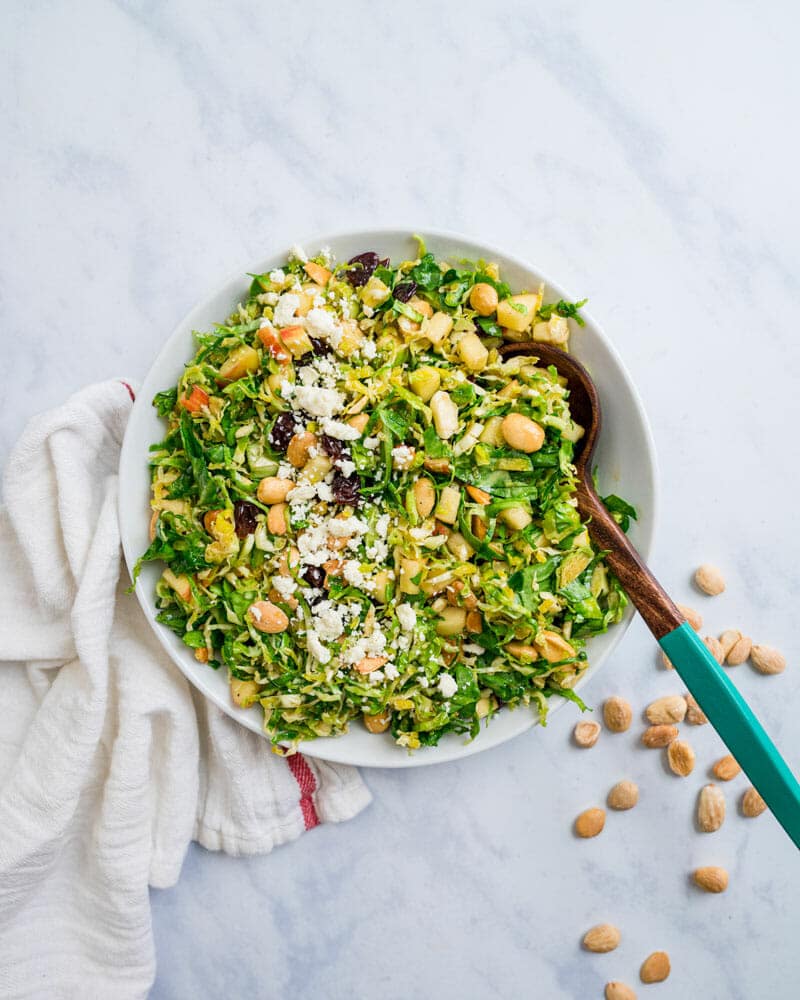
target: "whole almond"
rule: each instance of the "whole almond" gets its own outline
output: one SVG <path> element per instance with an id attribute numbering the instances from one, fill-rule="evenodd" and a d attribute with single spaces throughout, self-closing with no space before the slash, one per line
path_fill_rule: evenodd
<path id="1" fill-rule="evenodd" d="M 662 663 L 665 669 L 672 670 L 675 668 L 672 662 L 666 654 L 665 652 L 661 651 L 661 657 Z"/>
<path id="2" fill-rule="evenodd" d="M 696 571 L 694 575 L 694 579 L 697 586 L 701 591 L 710 596 L 715 596 L 721 593 L 725 590 L 725 581 L 719 569 L 709 564 L 703 564 Z"/>
<path id="3" fill-rule="evenodd" d="M 676 604 L 677 607 L 680 612 L 695 631 L 699 632 L 703 625 L 703 619 L 699 612 L 688 606 L 680 604 Z"/>
<path id="4" fill-rule="evenodd" d="M 619 696 L 612 696 L 605 701 L 603 708 L 604 721 L 607 728 L 612 732 L 619 733 L 627 731 L 630 726 L 632 719 L 632 710 L 629 702 Z"/>
<path id="5" fill-rule="evenodd" d="M 678 730 L 676 726 L 663 724 L 648 727 L 642 735 L 641 740 L 644 745 L 649 748 L 662 748 L 667 746 L 678 737 Z"/>
<path id="6" fill-rule="evenodd" d="M 738 630 L 734 629 L 730 629 L 722 633 L 719 638 L 719 642 L 722 650 L 723 661 L 727 658 L 728 654 L 733 647 L 742 637 L 742 633 Z"/>
<path id="7" fill-rule="evenodd" d="M 640 977 L 642 982 L 648 984 L 661 982 L 667 979 L 670 973 L 671 969 L 669 957 L 667 953 L 662 951 L 657 951 L 648 956 L 643 963 L 640 970 Z"/>
<path id="8" fill-rule="evenodd" d="M 702 640 L 707 647 L 718 664 L 722 664 L 724 659 L 723 649 L 719 640 L 712 636 L 707 636 Z"/>
<path id="9" fill-rule="evenodd" d="M 621 939 L 620 931 L 614 926 L 610 924 L 599 924 L 587 931 L 583 938 L 583 944 L 584 948 L 593 953 L 607 953 L 617 948 Z"/>
<path id="10" fill-rule="evenodd" d="M 715 866 L 706 866 L 696 869 L 693 873 L 693 879 L 696 885 L 708 892 L 713 893 L 719 893 L 723 892 L 727 889 L 729 881 L 729 876 L 727 871 L 723 868 Z"/>
<path id="11" fill-rule="evenodd" d="M 726 812 L 724 794 L 715 784 L 707 784 L 701 790 L 698 797 L 697 818 L 698 824 L 702 832 L 715 832 L 720 828 L 724 820 Z"/>
<path id="12" fill-rule="evenodd" d="M 687 710 L 687 703 L 682 695 L 673 695 L 659 698 L 648 705 L 645 712 L 647 718 L 650 723 L 655 725 L 677 723 L 683 721 Z"/>
<path id="13" fill-rule="evenodd" d="M 685 718 L 686 722 L 693 725 L 702 725 L 707 723 L 708 719 L 692 695 L 687 693 L 685 697 L 687 705 L 687 710 Z"/>
<path id="14" fill-rule="evenodd" d="M 752 640 L 746 636 L 741 636 L 728 653 L 725 661 L 728 665 L 733 666 L 739 665 L 744 662 L 750 657 L 752 648 Z"/>
<path id="15" fill-rule="evenodd" d="M 605 1000 L 636 1000 L 636 995 L 633 989 L 619 981 L 609 981 L 605 987 Z"/>
<path id="16" fill-rule="evenodd" d="M 762 645 L 753 645 L 750 652 L 750 659 L 752 664 L 761 673 L 770 675 L 782 673 L 786 665 L 785 657 L 778 650 L 773 647 Z"/>
<path id="17" fill-rule="evenodd" d="M 668 762 L 671 769 L 676 775 L 684 777 L 688 776 L 693 771 L 695 764 L 695 753 L 689 744 L 682 740 L 677 739 L 668 745 L 667 752 Z"/>
<path id="18" fill-rule="evenodd" d="M 575 831 L 578 836 L 582 838 L 592 838 L 596 836 L 603 830 L 605 821 L 605 812 L 602 808 L 592 807 L 579 814 L 575 821 Z"/>
<path id="19" fill-rule="evenodd" d="M 614 785 L 609 792 L 607 798 L 607 803 L 610 808 L 617 810 L 627 810 L 633 808 L 638 802 L 639 788 L 633 781 L 623 780 Z"/>
<path id="20" fill-rule="evenodd" d="M 733 756 L 729 754 L 725 756 L 716 762 L 712 769 L 713 774 L 720 780 L 725 781 L 729 781 L 736 777 L 742 770 Z"/>
<path id="21" fill-rule="evenodd" d="M 756 817 L 764 812 L 767 807 L 764 800 L 755 788 L 750 787 L 745 792 L 742 798 L 741 806 L 743 815 L 750 818 Z"/>
<path id="22" fill-rule="evenodd" d="M 600 727 L 599 723 L 592 721 L 581 721 L 576 724 L 573 733 L 574 742 L 581 748 L 589 748 L 595 745 L 598 739 L 600 732 Z"/>

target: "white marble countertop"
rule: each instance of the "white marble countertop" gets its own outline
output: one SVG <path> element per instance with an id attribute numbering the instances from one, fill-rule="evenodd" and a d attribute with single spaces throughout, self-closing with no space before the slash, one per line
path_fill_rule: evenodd
<path id="1" fill-rule="evenodd" d="M 797 11 L 790 3 L 667 5 L 548 3 L 375 4 L 103 3 L 6 5 L 1 14 L 5 182 L 0 197 L 6 246 L 0 284 L 4 375 L 0 409 L 0 461 L 29 417 L 87 382 L 117 374 L 141 379 L 166 333 L 228 271 L 309 233 L 390 224 L 462 230 L 532 259 L 590 305 L 631 368 L 651 418 L 661 461 L 662 502 L 655 568 L 675 596 L 701 607 L 711 631 L 737 626 L 785 650 L 791 663 L 784 675 L 768 679 L 741 665 L 734 676 L 796 769 L 800 766 L 796 601 L 800 586 L 800 543 L 794 529 L 796 477 L 786 443 L 800 421 L 796 193 Z M 639 963 L 653 949 L 669 951 L 674 971 L 666 985 L 638 989 L 665 998 L 788 998 L 797 996 L 798 855 L 769 815 L 747 821 L 735 809 L 745 779 L 728 788 L 729 816 L 720 833 L 701 836 L 692 826 L 694 799 L 722 746 L 709 727 L 690 730 L 699 765 L 689 780 L 665 774 L 661 756 L 637 746 L 639 726 L 584 753 L 568 742 L 575 716 L 570 706 L 543 729 L 462 763 L 409 772 L 368 772 L 374 804 L 352 823 L 319 829 L 268 857 L 243 861 L 191 849 L 178 887 L 152 896 L 159 969 L 153 997 L 383 998 L 599 998 L 609 977 L 637 984 Z M 681 690 L 678 679 L 658 667 L 653 643 L 638 620 L 613 659 L 584 693 L 593 704 L 618 691 L 640 708 L 657 695 Z M 573 817 L 624 776 L 640 782 L 641 803 L 632 813 L 611 815 L 601 838 L 581 843 L 570 834 Z M 607 919 L 623 929 L 623 946 L 606 957 L 581 953 L 579 939 L 588 926 Z M 724 567 L 729 591 L 715 600 L 691 594 L 689 572 L 705 559 Z M 687 873 L 698 864 L 723 864 L 732 872 L 729 892 L 715 898 L 692 890 Z"/>

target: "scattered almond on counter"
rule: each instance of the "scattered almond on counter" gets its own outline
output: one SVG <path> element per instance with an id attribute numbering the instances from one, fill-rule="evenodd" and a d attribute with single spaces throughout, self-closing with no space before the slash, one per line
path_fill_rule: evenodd
<path id="1" fill-rule="evenodd" d="M 723 781 L 729 781 L 736 777 L 742 770 L 733 756 L 729 754 L 717 761 L 713 766 L 712 771 L 715 777 Z"/>
<path id="2" fill-rule="evenodd" d="M 723 648 L 719 640 L 712 636 L 706 636 L 703 640 L 704 643 L 709 650 L 716 661 L 720 664 L 722 664 L 724 660 Z"/>
<path id="3" fill-rule="evenodd" d="M 614 926 L 610 924 L 599 924 L 587 931 L 583 938 L 583 945 L 586 950 L 595 953 L 607 953 L 617 948 L 621 939 L 620 931 Z"/>
<path id="4" fill-rule="evenodd" d="M 693 873 L 693 880 L 698 887 L 710 893 L 722 893 L 727 889 L 729 882 L 729 876 L 727 871 L 723 868 L 715 866 L 706 866 L 696 869 Z"/>
<path id="5" fill-rule="evenodd" d="M 741 807 L 743 815 L 749 818 L 755 817 L 763 813 L 767 807 L 765 802 L 758 792 L 754 787 L 750 787 L 745 792 L 742 798 Z"/>
<path id="6" fill-rule="evenodd" d="M 662 982 L 668 978 L 671 970 L 670 960 L 668 954 L 662 951 L 657 951 L 648 956 L 643 963 L 640 970 L 640 977 L 642 982 L 648 984 Z"/>
<path id="7" fill-rule="evenodd" d="M 672 725 L 663 724 L 661 725 L 654 725 L 647 728 L 642 735 L 641 740 L 644 745 L 649 748 L 662 748 L 667 746 L 678 737 L 678 730 L 676 726 Z"/>
<path id="8" fill-rule="evenodd" d="M 699 632 L 703 625 L 703 619 L 699 612 L 688 606 L 680 604 L 676 604 L 677 607 L 680 612 L 695 631 Z"/>
<path id="9" fill-rule="evenodd" d="M 723 660 L 726 659 L 730 651 L 737 642 L 742 638 L 742 634 L 739 630 L 733 629 L 728 629 L 719 636 L 719 641 L 723 656 Z"/>
<path id="10" fill-rule="evenodd" d="M 661 654 L 662 665 L 666 668 L 664 669 L 673 670 L 674 666 L 669 658 L 662 649 Z"/>
<path id="11" fill-rule="evenodd" d="M 725 818 L 726 810 L 724 794 L 717 786 L 712 783 L 704 786 L 701 790 L 698 797 L 697 818 L 698 824 L 702 832 L 710 833 L 719 830 Z"/>
<path id="12" fill-rule="evenodd" d="M 605 1000 L 636 1000 L 636 995 L 633 989 L 620 981 L 609 981 L 605 987 Z"/>
<path id="13" fill-rule="evenodd" d="M 786 660 L 782 653 L 773 647 L 765 645 L 753 645 L 750 652 L 750 660 L 752 664 L 757 670 L 763 674 L 771 675 L 782 673 L 786 666 Z"/>
<path id="14" fill-rule="evenodd" d="M 671 769 L 675 774 L 682 777 L 686 777 L 693 771 L 695 764 L 695 754 L 691 746 L 685 741 L 677 739 L 670 743 L 667 749 L 668 762 Z"/>
<path id="15" fill-rule="evenodd" d="M 698 588 L 704 593 L 710 596 L 717 596 L 725 590 L 725 581 L 719 569 L 709 564 L 703 564 L 695 571 L 694 580 Z"/>
<path id="16" fill-rule="evenodd" d="M 607 803 L 610 808 L 620 811 L 632 809 L 638 802 L 638 798 L 639 792 L 638 787 L 633 781 L 623 780 L 614 785 L 607 795 Z"/>
<path id="17" fill-rule="evenodd" d="M 685 720 L 688 724 L 697 725 L 708 724 L 708 719 L 692 695 L 688 693 L 684 696 L 687 704 L 687 710 Z"/>
<path id="18" fill-rule="evenodd" d="M 661 697 L 649 704 L 645 710 L 645 714 L 649 722 L 654 725 L 675 723 L 683 721 L 687 711 L 687 704 L 685 698 L 679 695 Z"/>
<path id="19" fill-rule="evenodd" d="M 632 720 L 632 710 L 629 702 L 619 696 L 613 696 L 605 700 L 603 708 L 603 714 L 606 727 L 612 732 L 617 733 L 621 733 L 627 731 L 631 724 Z"/>
<path id="20" fill-rule="evenodd" d="M 752 648 L 752 641 L 749 637 L 742 635 L 728 653 L 725 661 L 727 665 L 734 666 L 742 664 L 750 657 Z"/>
<path id="21" fill-rule="evenodd" d="M 605 822 L 605 811 L 600 808 L 595 807 L 587 809 L 576 818 L 574 826 L 576 834 L 580 837 L 586 839 L 595 837 L 603 830 Z"/>
<path id="22" fill-rule="evenodd" d="M 575 744 L 582 748 L 589 748 L 595 745 L 599 737 L 600 731 L 600 727 L 599 723 L 592 721 L 580 721 L 574 726 L 573 736 Z"/>

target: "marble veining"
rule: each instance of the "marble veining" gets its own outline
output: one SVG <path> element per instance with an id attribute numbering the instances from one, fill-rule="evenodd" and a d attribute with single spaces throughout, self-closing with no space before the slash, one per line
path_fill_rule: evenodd
<path id="1" fill-rule="evenodd" d="M 589 305 L 629 365 L 650 414 L 660 458 L 662 487 L 656 570 L 677 598 L 701 607 L 711 632 L 735 626 L 784 649 L 791 664 L 782 677 L 764 678 L 742 665 L 734 676 L 795 767 L 800 768 L 795 711 L 800 699 L 794 607 L 800 587 L 800 552 L 791 504 L 797 491 L 790 436 L 800 420 L 796 197 L 797 11 L 793 3 L 583 4 L 578 2 L 424 3 L 279 4 L 87 0 L 78 6 L 44 1 L 0 10 L 3 260 L 0 272 L 0 334 L 4 371 L 0 408 L 0 461 L 28 419 L 87 382 L 118 374 L 140 379 L 170 328 L 227 272 L 309 233 L 387 225 L 459 229 L 531 259 Z M 152 894 L 159 967 L 153 998 L 420 998 L 599 998 L 609 977 L 637 984 L 639 964 L 652 949 L 669 951 L 674 971 L 655 997 L 728 999 L 796 996 L 797 854 L 769 816 L 747 821 L 736 810 L 744 778 L 727 787 L 729 816 L 719 834 L 699 835 L 692 824 L 695 796 L 722 747 L 709 727 L 688 730 L 699 764 L 688 780 L 667 773 L 661 756 L 638 746 L 639 724 L 585 752 L 570 745 L 571 707 L 518 741 L 461 763 L 412 772 L 369 772 L 375 803 L 349 825 L 320 829 L 266 858 L 236 860 L 191 849 L 177 888 Z M 584 693 L 595 706 L 611 693 L 625 693 L 638 708 L 681 685 L 658 665 L 653 643 L 637 621 L 611 662 Z M 624 776 L 639 782 L 642 801 L 632 813 L 611 815 L 600 839 L 580 843 L 570 834 L 571 820 Z M 612 955 L 589 956 L 578 949 L 583 931 L 606 919 L 622 928 L 623 945 Z M 691 868 L 713 862 L 729 867 L 732 885 L 724 897 L 701 896 L 687 882 Z M 713 601 L 691 592 L 689 571 L 703 559 L 724 567 L 730 589 Z"/>

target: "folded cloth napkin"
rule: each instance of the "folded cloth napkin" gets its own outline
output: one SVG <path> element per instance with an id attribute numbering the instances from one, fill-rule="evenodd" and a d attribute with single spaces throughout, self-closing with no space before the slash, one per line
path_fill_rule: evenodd
<path id="1" fill-rule="evenodd" d="M 61 407 L 33 419 L 12 454 L 5 477 L 5 509 L 0 508 L 0 898 L 0 997 L 9 998 L 141 997 L 146 995 L 156 972 L 147 887 L 174 885 L 190 840 L 236 855 L 267 852 L 321 822 L 347 820 L 366 806 L 370 796 L 357 771 L 293 756 L 285 759 L 272 754 L 268 742 L 237 724 L 194 690 L 157 644 L 121 569 L 117 503 L 119 449 L 134 395 L 129 383 L 117 379 L 85 388 Z"/>

